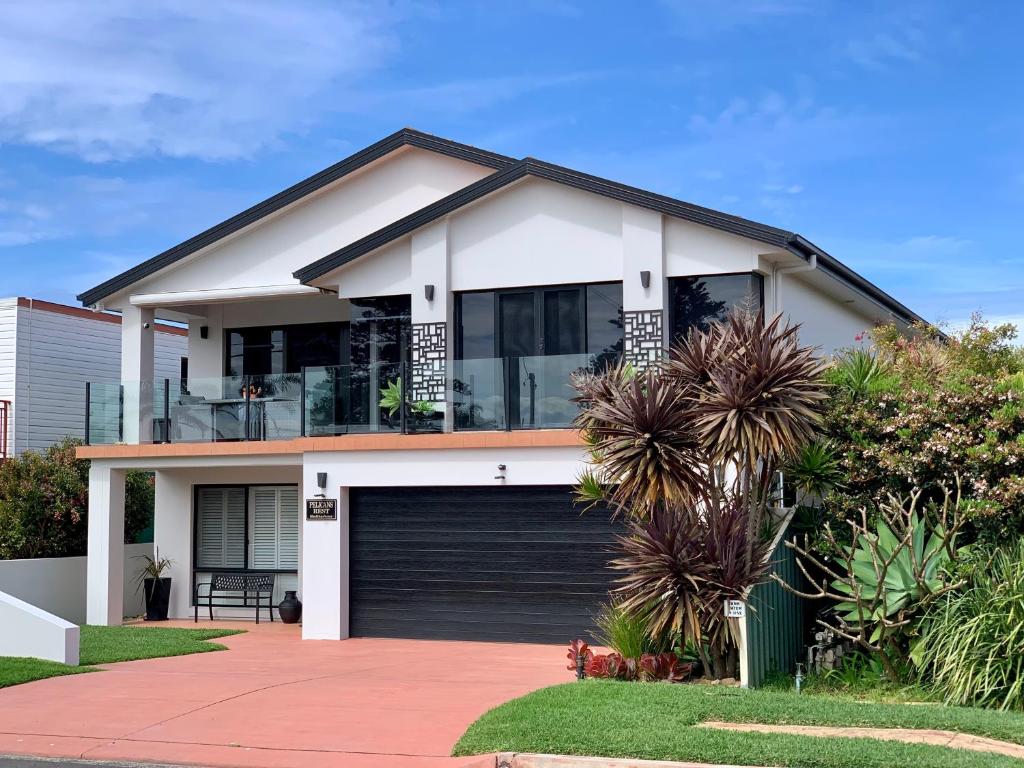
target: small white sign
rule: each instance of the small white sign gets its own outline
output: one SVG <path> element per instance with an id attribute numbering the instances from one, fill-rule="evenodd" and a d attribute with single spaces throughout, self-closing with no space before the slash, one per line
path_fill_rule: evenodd
<path id="1" fill-rule="evenodd" d="M 726 618 L 732 618 L 737 619 L 744 618 L 745 614 L 745 605 L 743 601 L 734 599 L 727 599 L 724 603 L 724 610 Z"/>

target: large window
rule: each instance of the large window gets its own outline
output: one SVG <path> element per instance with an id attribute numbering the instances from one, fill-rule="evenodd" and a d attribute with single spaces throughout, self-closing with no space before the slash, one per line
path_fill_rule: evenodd
<path id="1" fill-rule="evenodd" d="M 694 327 L 706 328 L 713 322 L 723 319 L 734 308 L 748 309 L 755 312 L 760 311 L 763 305 L 763 280 L 760 275 L 752 273 L 669 278 L 670 303 L 670 322 L 673 341 L 685 335 Z"/>
<path id="2" fill-rule="evenodd" d="M 348 324 L 338 322 L 293 325 L 277 327 L 255 327 L 227 330 L 226 375 L 230 377 L 266 376 L 300 372 L 303 367 L 318 366 L 332 366 L 342 364 L 348 351 Z"/>
<path id="3" fill-rule="evenodd" d="M 582 286 L 564 286 L 461 293 L 456 296 L 456 358 L 461 360 L 519 357 L 587 355 L 593 365 L 603 366 L 619 358 L 623 350 L 622 283 L 608 283 Z"/>
<path id="4" fill-rule="evenodd" d="M 572 374 L 584 369 L 602 369 L 620 359 L 623 348 L 622 283 L 575 286 L 555 286 L 461 293 L 455 299 L 455 360 L 453 380 L 456 429 L 504 429 L 569 427 L 579 409 L 573 402 Z"/>

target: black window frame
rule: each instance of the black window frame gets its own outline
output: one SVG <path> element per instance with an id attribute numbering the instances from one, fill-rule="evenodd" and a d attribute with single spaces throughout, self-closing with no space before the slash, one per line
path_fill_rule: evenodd
<path id="1" fill-rule="evenodd" d="M 323 322 L 244 326 L 231 327 L 223 329 L 223 358 L 222 369 L 224 378 L 238 378 L 296 374 L 301 372 L 301 367 L 294 371 L 289 371 L 289 352 L 288 333 L 290 328 L 308 328 L 312 326 L 333 327 L 339 331 L 339 361 L 330 365 L 346 365 L 350 356 L 351 338 L 350 321 L 339 320 Z M 231 362 L 232 354 L 231 337 L 232 333 L 257 332 L 271 332 L 280 329 L 283 333 L 284 371 L 276 374 L 272 372 L 241 372 L 237 374 L 231 374 Z"/>
<path id="2" fill-rule="evenodd" d="M 668 342 L 670 346 L 675 343 L 680 333 L 676 329 L 677 312 L 672 293 L 672 280 L 704 280 L 716 278 L 735 277 L 757 277 L 759 307 L 757 311 L 764 311 L 764 275 L 754 270 L 735 272 L 699 274 L 695 275 L 672 275 L 668 277 L 667 294 L 667 300 Z"/>
<path id="3" fill-rule="evenodd" d="M 486 294 L 493 294 L 492 346 L 491 359 L 499 359 L 501 333 L 500 314 L 500 297 L 504 295 L 533 293 L 536 348 L 542 351 L 537 356 L 549 356 L 544 349 L 544 292 L 555 290 L 579 290 L 581 298 L 579 310 L 584 349 L 582 355 L 595 355 L 600 353 L 589 349 L 588 301 L 589 303 L 588 287 L 593 286 L 618 285 L 623 287 L 623 282 L 613 280 L 564 284 L 547 284 L 461 291 L 454 292 L 453 329 L 454 342 L 453 359 L 464 360 L 462 310 L 462 296 L 469 294 L 477 295 Z M 624 347 L 624 327 L 623 329 L 623 349 Z"/>
<path id="4" fill-rule="evenodd" d="M 298 569 L 258 569 L 249 567 L 251 555 L 250 548 L 250 535 L 249 508 L 251 500 L 251 488 L 293 486 L 299 490 L 299 507 L 298 511 L 301 543 L 302 507 L 301 484 L 283 482 L 269 483 L 210 483 L 194 484 L 192 490 L 191 539 L 191 606 L 195 608 L 195 598 L 197 573 L 255 573 L 298 574 Z M 198 563 L 198 504 L 199 492 L 204 489 L 241 489 L 245 491 L 244 546 L 246 567 L 240 568 L 222 567 L 218 568 L 199 568 Z"/>

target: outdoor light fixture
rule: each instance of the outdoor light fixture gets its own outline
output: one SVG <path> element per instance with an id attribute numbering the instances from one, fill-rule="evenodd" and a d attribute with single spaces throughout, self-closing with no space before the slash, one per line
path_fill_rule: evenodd
<path id="1" fill-rule="evenodd" d="M 641 285 L 645 289 L 650 288 L 651 273 L 649 270 L 644 270 L 640 272 Z"/>
<path id="2" fill-rule="evenodd" d="M 326 496 L 327 478 L 327 472 L 317 472 L 317 485 L 320 491 L 319 496 L 324 497 Z"/>
<path id="3" fill-rule="evenodd" d="M 494 479 L 499 480 L 505 480 L 506 478 L 505 472 L 507 468 L 505 464 L 498 464 L 497 467 L 499 474 L 494 477 Z"/>
<path id="4" fill-rule="evenodd" d="M 434 300 L 435 285 L 431 284 L 426 284 L 424 287 L 424 294 L 426 301 L 431 302 Z"/>
<path id="5" fill-rule="evenodd" d="M 200 338 L 204 340 L 208 338 L 209 334 L 209 330 L 208 326 L 200 326 L 199 331 Z"/>

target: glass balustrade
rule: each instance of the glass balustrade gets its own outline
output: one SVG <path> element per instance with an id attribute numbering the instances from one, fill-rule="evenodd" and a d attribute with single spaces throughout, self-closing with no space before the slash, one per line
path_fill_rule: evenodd
<path id="1" fill-rule="evenodd" d="M 145 441 L 179 443 L 270 440 L 366 433 L 415 433 L 444 431 L 446 406 L 452 407 L 452 428 L 459 430 L 505 430 L 569 428 L 579 410 L 574 402 L 573 375 L 594 370 L 590 356 L 586 354 L 462 360 L 454 360 L 446 404 L 417 391 L 417 383 L 409 374 L 409 364 L 385 363 L 306 368 L 302 373 L 241 377 L 162 379 L 146 385 L 95 382 L 88 385 L 87 440 L 92 444 Z M 152 418 L 152 436 L 126 427 Z"/>

